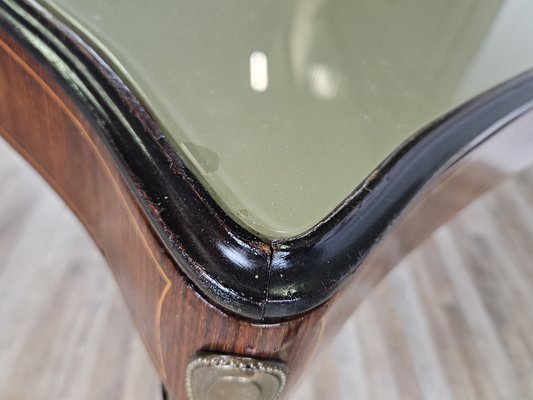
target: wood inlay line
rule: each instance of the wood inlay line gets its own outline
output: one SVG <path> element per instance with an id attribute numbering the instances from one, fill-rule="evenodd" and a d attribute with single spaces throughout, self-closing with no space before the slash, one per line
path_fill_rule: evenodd
<path id="1" fill-rule="evenodd" d="M 158 301 L 155 321 L 155 329 L 158 347 L 159 369 L 163 378 L 166 378 L 166 374 L 161 344 L 161 331 L 160 327 L 162 308 L 166 297 L 172 285 L 171 281 L 157 260 L 146 240 L 143 235 L 141 229 L 128 204 L 112 172 L 104 158 L 81 122 L 43 79 L 6 43 L 0 38 L 0 47 L 31 77 L 60 108 L 81 133 L 83 138 L 100 161 L 104 171 L 123 206 L 137 234 L 159 274 L 166 283 L 161 293 Z M 17 150 L 30 160 L 35 167 L 38 167 L 39 172 L 51 182 L 55 182 L 54 188 L 61 194 L 70 207 L 75 210 L 78 217 L 82 218 L 85 226 L 93 234 L 81 212 L 64 192 L 60 189 L 57 183 L 31 155 L 26 152 L 6 130 L 0 127 L 4 135 L 10 138 L 10 142 L 16 143 Z M 91 236 L 96 239 L 95 235 Z"/>

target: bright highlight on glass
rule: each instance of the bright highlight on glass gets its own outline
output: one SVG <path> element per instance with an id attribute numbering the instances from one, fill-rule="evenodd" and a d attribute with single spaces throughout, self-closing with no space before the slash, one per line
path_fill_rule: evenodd
<path id="1" fill-rule="evenodd" d="M 256 51 L 250 55 L 250 85 L 253 90 L 257 92 L 264 92 L 268 87 L 268 62 L 266 54 L 262 52 Z"/>
<path id="2" fill-rule="evenodd" d="M 339 78 L 335 76 L 331 70 L 327 66 L 320 64 L 313 66 L 310 70 L 310 78 L 311 88 L 313 92 L 316 96 L 321 98 L 325 100 L 331 100 L 335 98 L 337 94 L 339 86 Z"/>

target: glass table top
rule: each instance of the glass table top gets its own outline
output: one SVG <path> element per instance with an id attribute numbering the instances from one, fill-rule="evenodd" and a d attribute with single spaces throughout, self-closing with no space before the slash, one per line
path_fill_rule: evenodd
<path id="1" fill-rule="evenodd" d="M 340 204 L 396 147 L 429 122 L 471 98 L 533 66 L 533 1 L 527 0 L 408 0 L 400 2 L 380 0 L 262 0 L 42 0 L 38 1 L 75 29 L 109 62 L 141 100 L 184 159 L 222 208 L 242 225 L 266 238 L 287 238 L 309 230 Z"/>

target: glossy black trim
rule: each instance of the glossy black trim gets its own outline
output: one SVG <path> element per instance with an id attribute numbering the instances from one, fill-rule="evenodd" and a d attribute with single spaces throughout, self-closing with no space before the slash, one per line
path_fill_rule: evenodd
<path id="1" fill-rule="evenodd" d="M 265 315 L 272 319 L 283 318 L 308 311 L 331 297 L 355 272 L 370 251 L 381 239 L 422 188 L 507 124 L 533 107 L 533 71 L 530 71 L 472 100 L 426 127 L 414 135 L 376 169 L 333 213 L 307 233 L 294 239 L 276 241 L 272 242 L 273 252 Z"/>
<path id="2" fill-rule="evenodd" d="M 290 319 L 323 304 L 347 282 L 372 248 L 376 245 L 413 198 L 423 187 L 502 126 L 525 111 L 533 102 L 533 73 L 525 74 L 473 100 L 414 135 L 376 169 L 334 212 L 308 232 L 296 238 L 268 243 L 250 233 L 235 222 L 220 208 L 186 166 L 144 108 L 121 80 L 94 51 L 69 29 L 31 0 L 4 0 L 0 10 L 0 25 L 22 44 L 62 85 L 94 124 L 94 128 L 112 155 L 160 239 L 179 267 L 204 296 L 226 310 L 251 320 L 273 322 Z"/>

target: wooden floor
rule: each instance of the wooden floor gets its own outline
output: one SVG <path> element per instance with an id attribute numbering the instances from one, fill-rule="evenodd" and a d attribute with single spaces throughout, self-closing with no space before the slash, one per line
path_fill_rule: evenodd
<path id="1" fill-rule="evenodd" d="M 290 400 L 308 400 L 481 399 L 533 400 L 533 170 L 503 184 L 497 191 L 476 202 L 452 222 L 440 230 L 396 269 L 360 307 L 331 346 L 316 360 L 307 378 L 292 396 Z M 102 258 L 81 226 L 66 207 L 5 143 L 0 144 L 0 400 L 137 400 L 160 399 L 159 383 Z"/>

